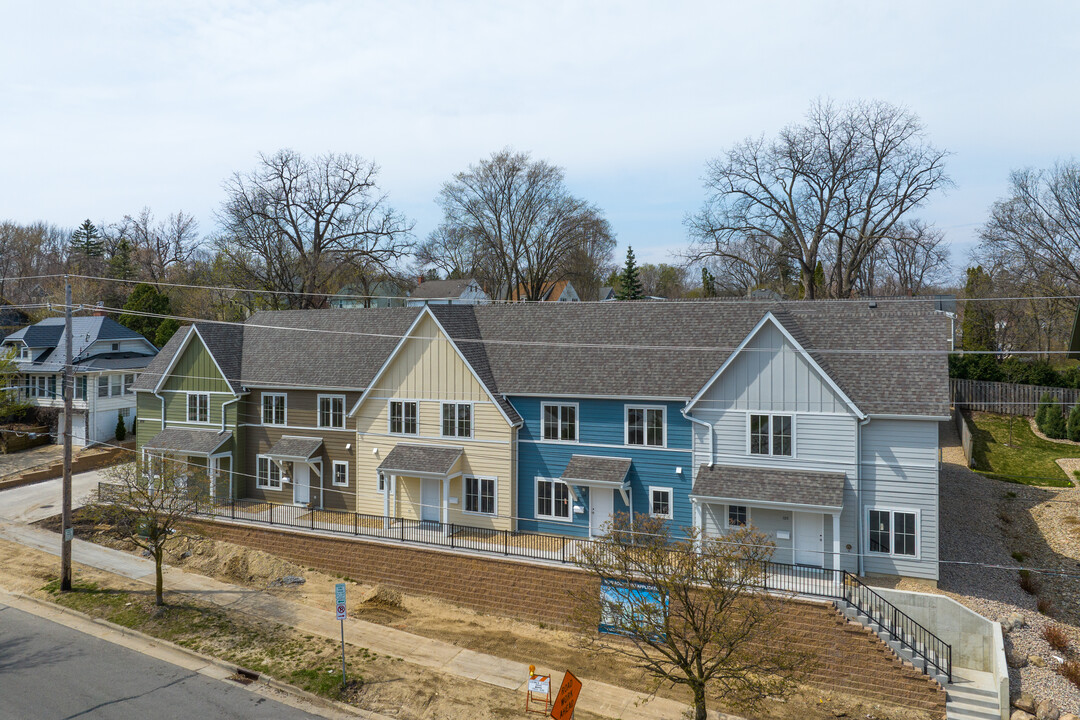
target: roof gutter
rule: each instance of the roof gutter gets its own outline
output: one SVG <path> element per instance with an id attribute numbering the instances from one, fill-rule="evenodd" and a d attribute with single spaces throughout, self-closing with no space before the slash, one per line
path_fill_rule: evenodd
<path id="1" fill-rule="evenodd" d="M 685 407 L 680 409 L 680 413 L 684 418 L 692 423 L 700 425 L 708 429 L 710 441 L 710 450 L 708 464 L 708 468 L 714 467 L 715 450 L 715 432 L 712 424 L 694 417 L 688 413 Z M 693 477 L 693 468 L 691 471 Z"/>

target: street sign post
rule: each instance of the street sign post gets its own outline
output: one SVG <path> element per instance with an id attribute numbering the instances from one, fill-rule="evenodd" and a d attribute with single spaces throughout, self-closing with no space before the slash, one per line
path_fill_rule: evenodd
<path id="1" fill-rule="evenodd" d="M 346 679 L 345 654 L 344 627 L 344 620 L 346 616 L 346 587 L 345 583 L 337 583 L 335 586 L 335 593 L 336 615 L 340 623 L 341 629 L 342 667 L 342 686 L 344 690 Z"/>

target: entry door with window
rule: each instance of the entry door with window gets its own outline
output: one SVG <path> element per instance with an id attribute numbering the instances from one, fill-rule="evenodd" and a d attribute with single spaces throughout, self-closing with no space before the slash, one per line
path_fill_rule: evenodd
<path id="1" fill-rule="evenodd" d="M 210 458 L 210 485 L 209 489 L 211 499 L 221 498 L 225 498 L 230 495 L 229 474 L 229 470 L 231 463 L 231 458 L 227 456 Z"/>
<path id="2" fill-rule="evenodd" d="M 596 536 L 602 534 L 604 524 L 611 518 L 614 508 L 614 491 L 609 489 L 590 488 L 589 493 L 590 503 L 589 512 L 590 536 Z"/>
<path id="3" fill-rule="evenodd" d="M 795 550 L 794 555 L 794 564 L 824 567 L 824 515 L 817 513 L 793 512 L 793 537 Z"/>
<path id="4" fill-rule="evenodd" d="M 440 506 L 440 480 L 432 478 L 425 478 L 421 480 L 421 504 L 420 517 L 422 521 L 427 521 L 438 522 L 440 519 L 439 504 Z"/>
<path id="5" fill-rule="evenodd" d="M 292 480 L 293 484 L 293 502 L 297 504 L 307 505 L 310 501 L 310 470 L 307 464 L 294 463 Z"/>

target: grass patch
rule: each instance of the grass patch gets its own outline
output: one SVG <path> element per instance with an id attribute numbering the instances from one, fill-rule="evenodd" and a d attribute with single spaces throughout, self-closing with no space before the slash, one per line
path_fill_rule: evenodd
<path id="1" fill-rule="evenodd" d="M 1058 458 L 1080 456 L 1080 448 L 1046 441 L 1034 435 L 1026 417 L 1012 417 L 1012 445 L 1009 445 L 1009 417 L 982 412 L 973 414 L 973 459 L 976 470 L 991 477 L 1006 481 L 1039 486 L 1068 487 L 1072 484 L 1066 474 L 1055 462 Z"/>

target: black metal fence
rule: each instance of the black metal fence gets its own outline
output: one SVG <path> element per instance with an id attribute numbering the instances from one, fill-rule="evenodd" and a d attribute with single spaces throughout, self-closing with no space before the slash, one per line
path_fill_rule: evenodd
<path id="1" fill-rule="evenodd" d="M 603 546 L 601 541 L 572 537 L 513 531 L 439 522 L 272 503 L 257 499 L 206 499 L 196 504 L 199 516 L 318 531 L 537 560 L 574 563 L 584 548 Z M 935 670 L 951 680 L 951 647 L 867 586 L 856 576 L 844 570 L 769 562 L 762 568 L 760 586 L 767 590 L 843 601 L 881 627 L 888 637 L 925 662 L 927 671 Z M 110 483 L 99 483 L 98 496 L 105 501 L 115 496 Z"/>

